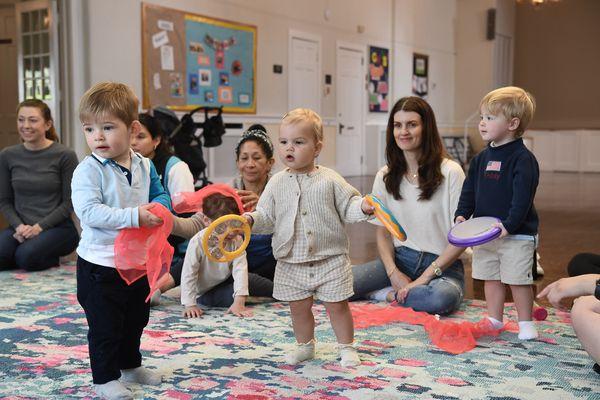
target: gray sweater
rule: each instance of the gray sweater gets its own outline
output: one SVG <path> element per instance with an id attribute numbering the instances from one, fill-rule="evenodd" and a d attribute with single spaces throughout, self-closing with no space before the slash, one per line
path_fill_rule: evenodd
<path id="1" fill-rule="evenodd" d="M 47 148 L 35 151 L 28 150 L 21 144 L 5 148 L 0 154 L 0 210 L 14 229 L 21 224 L 34 225 L 39 224 L 42 229 L 47 229 L 55 226 L 68 219 L 73 211 L 70 186 L 73 172 L 78 163 L 77 157 L 74 151 L 58 143 L 54 143 Z"/>

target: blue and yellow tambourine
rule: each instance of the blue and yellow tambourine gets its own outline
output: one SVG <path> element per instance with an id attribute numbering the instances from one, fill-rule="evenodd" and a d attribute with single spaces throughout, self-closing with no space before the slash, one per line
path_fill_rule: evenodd
<path id="1" fill-rule="evenodd" d="M 402 227 L 391 213 L 385 206 L 377 196 L 370 194 L 365 196 L 365 200 L 372 206 L 375 208 L 374 213 L 376 217 L 388 230 L 394 237 L 401 241 L 405 241 L 407 237 L 406 233 Z"/>
<path id="2" fill-rule="evenodd" d="M 202 241 L 202 246 L 208 259 L 215 262 L 229 262 L 240 256 L 246 249 L 250 240 L 251 234 L 251 229 L 246 219 L 239 215 L 231 214 L 220 217 L 210 224 L 204 234 Z M 228 237 L 243 235 L 243 241 L 238 239 L 228 240 Z"/>

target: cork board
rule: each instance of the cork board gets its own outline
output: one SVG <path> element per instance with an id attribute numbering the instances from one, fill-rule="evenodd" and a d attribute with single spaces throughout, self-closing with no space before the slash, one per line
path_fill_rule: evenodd
<path id="1" fill-rule="evenodd" d="M 224 20 L 178 10 L 142 3 L 142 42 L 143 108 L 149 108 L 164 105 L 175 110 L 188 110 L 201 106 L 223 106 L 225 112 L 236 113 L 256 113 L 256 56 L 257 30 L 255 26 Z"/>

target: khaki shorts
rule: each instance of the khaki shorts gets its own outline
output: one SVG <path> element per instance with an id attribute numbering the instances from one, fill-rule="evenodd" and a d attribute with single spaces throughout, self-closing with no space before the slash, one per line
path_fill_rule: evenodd
<path id="1" fill-rule="evenodd" d="M 278 261 L 275 271 L 273 297 L 281 301 L 297 301 L 312 297 L 325 302 L 337 302 L 346 300 L 353 295 L 353 278 L 350 261 L 347 255 L 339 255 L 322 260 L 303 263 L 289 263 Z"/>
<path id="2" fill-rule="evenodd" d="M 531 240 L 523 239 L 515 239 L 508 236 L 473 248 L 473 268 L 472 276 L 474 279 L 487 280 L 498 280 L 505 284 L 512 285 L 528 285 L 533 283 L 532 271 L 534 260 L 534 252 L 536 247 L 536 243 L 532 236 Z"/>

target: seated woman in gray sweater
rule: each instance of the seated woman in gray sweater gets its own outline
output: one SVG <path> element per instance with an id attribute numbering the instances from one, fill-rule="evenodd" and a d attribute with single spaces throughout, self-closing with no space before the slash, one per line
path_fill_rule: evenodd
<path id="1" fill-rule="evenodd" d="M 79 238 L 78 233 L 71 219 L 72 208 L 70 185 L 73 172 L 78 162 L 76 153 L 59 143 L 50 110 L 44 102 L 34 99 L 21 102 L 17 109 L 18 117 L 16 125 L 23 144 L 6 147 L 0 154 L 0 211 L 8 221 L 11 227 L 0 231 L 0 270 L 19 268 L 31 271 L 43 270 L 59 264 L 59 257 L 73 252 L 77 245 Z"/>

